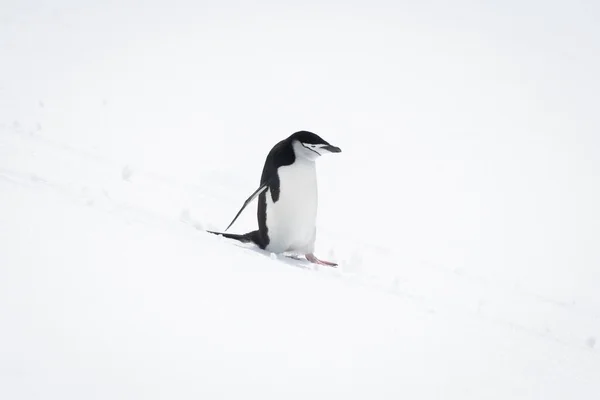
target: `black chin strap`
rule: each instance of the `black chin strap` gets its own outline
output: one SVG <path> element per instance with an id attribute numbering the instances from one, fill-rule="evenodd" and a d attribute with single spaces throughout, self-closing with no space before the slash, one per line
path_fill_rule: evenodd
<path id="1" fill-rule="evenodd" d="M 315 153 L 320 156 L 322 155 L 316 151 L 317 150 L 311 149 L 312 148 L 306 146 L 301 142 L 299 143 L 305 148 Z"/>

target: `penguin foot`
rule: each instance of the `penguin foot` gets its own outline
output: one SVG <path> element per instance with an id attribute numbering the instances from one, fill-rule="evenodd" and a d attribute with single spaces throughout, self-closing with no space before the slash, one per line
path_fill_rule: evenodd
<path id="1" fill-rule="evenodd" d="M 338 264 L 331 262 L 323 260 L 318 259 L 315 255 L 311 253 L 312 254 L 306 254 L 305 256 L 307 260 L 311 262 L 316 264 L 329 266 L 334 267 L 338 265 Z"/>

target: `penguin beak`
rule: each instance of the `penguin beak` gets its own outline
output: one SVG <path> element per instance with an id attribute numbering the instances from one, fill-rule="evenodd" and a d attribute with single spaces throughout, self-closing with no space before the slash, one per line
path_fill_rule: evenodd
<path id="1" fill-rule="evenodd" d="M 324 149 L 332 153 L 340 153 L 341 151 L 342 150 L 338 147 L 330 145 L 326 145 L 321 148 Z"/>

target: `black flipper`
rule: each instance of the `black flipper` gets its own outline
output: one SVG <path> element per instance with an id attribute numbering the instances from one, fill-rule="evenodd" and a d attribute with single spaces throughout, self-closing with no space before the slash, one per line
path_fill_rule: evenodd
<path id="1" fill-rule="evenodd" d="M 227 228 L 226 227 L 225 232 L 230 228 L 242 212 L 246 207 L 249 204 L 264 191 L 268 188 L 269 181 L 265 181 L 267 182 L 262 183 L 260 187 L 247 199 L 246 200 L 243 205 L 234 218 Z M 213 233 L 215 232 L 210 232 Z"/>

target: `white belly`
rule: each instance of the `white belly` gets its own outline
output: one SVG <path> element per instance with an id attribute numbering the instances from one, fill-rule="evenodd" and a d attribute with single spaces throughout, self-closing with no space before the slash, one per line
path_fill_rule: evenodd
<path id="1" fill-rule="evenodd" d="M 289 166 L 279 167 L 278 172 L 280 183 L 280 195 L 278 201 L 273 203 L 270 191 L 267 192 L 266 223 L 270 241 L 266 249 L 274 253 L 295 252 L 306 254 L 313 252 L 315 239 L 318 195 L 315 162 L 298 158 L 295 163 Z"/>

